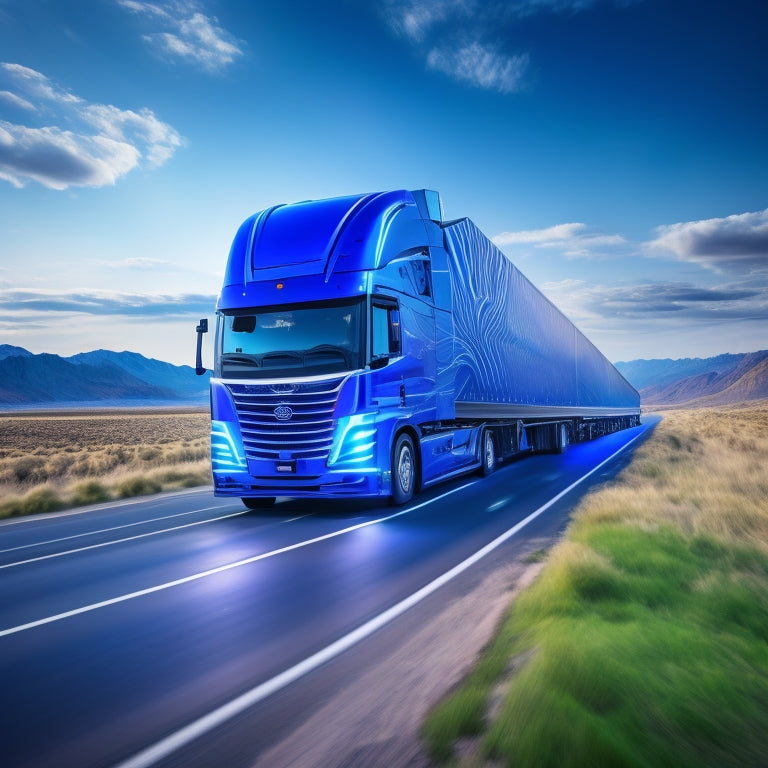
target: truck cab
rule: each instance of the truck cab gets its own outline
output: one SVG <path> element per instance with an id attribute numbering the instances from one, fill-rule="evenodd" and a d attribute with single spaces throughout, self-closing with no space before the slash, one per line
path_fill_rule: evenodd
<path id="1" fill-rule="evenodd" d="M 384 193 L 276 206 L 248 218 L 234 237 L 216 313 L 215 361 L 211 386 L 211 451 L 215 494 L 241 497 L 249 507 L 268 504 L 281 495 L 297 497 L 391 496 L 399 503 L 409 500 L 418 484 L 427 481 L 420 452 L 422 425 L 453 418 L 450 385 L 440 380 L 451 363 L 450 339 L 438 339 L 439 328 L 450 322 L 450 290 L 442 246 L 440 201 L 437 193 L 425 191 Z"/>

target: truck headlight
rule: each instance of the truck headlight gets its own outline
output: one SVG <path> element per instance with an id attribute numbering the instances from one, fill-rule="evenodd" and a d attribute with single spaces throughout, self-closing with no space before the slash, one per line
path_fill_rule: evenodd
<path id="1" fill-rule="evenodd" d="M 212 420 L 211 425 L 211 458 L 213 471 L 219 470 L 226 471 L 240 471 L 247 470 L 247 464 L 242 443 L 238 435 L 234 434 L 231 422 Z"/>
<path id="2" fill-rule="evenodd" d="M 356 414 L 339 419 L 336 430 L 337 437 L 328 462 L 330 466 L 338 463 L 355 464 L 372 461 L 374 457 L 376 439 L 375 414 Z"/>

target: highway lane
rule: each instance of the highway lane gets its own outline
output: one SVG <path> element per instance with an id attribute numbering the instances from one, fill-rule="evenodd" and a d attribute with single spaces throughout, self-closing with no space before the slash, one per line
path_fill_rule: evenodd
<path id="1" fill-rule="evenodd" d="M 0 525 L 0 665 L 3 756 L 11 766 L 106 766 L 120 763 L 304 662 L 404 600 L 503 534 L 655 423 L 649 419 L 640 427 L 587 444 L 571 446 L 563 456 L 545 455 L 514 461 L 483 481 L 470 477 L 429 490 L 404 509 L 370 504 L 283 501 L 268 513 L 244 513 L 238 502 L 214 499 L 209 491 L 195 491 Z M 585 482 L 567 496 L 569 503 L 587 486 Z"/>

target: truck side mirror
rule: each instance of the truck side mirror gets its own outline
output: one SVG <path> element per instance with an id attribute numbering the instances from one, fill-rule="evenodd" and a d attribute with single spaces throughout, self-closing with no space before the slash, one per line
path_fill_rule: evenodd
<path id="1" fill-rule="evenodd" d="M 207 370 L 202 364 L 202 338 L 203 334 L 208 332 L 208 322 L 207 318 L 202 318 L 196 328 L 197 336 L 196 361 L 195 372 L 198 375 L 206 374 Z"/>

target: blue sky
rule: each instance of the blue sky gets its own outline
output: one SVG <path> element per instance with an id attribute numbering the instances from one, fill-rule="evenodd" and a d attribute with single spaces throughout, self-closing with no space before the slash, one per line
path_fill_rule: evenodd
<path id="1" fill-rule="evenodd" d="M 239 223 L 252 213 L 275 203 L 390 189 L 437 188 L 449 218 L 468 216 L 612 359 L 699 357 L 768 348 L 768 6 L 742 0 L 534 0 L 506 2 L 400 0 L 269 3 L 226 0 L 0 0 L 0 342 L 65 355 L 97 348 L 127 349 L 176 363 L 192 363 L 196 320 L 212 316 L 228 250 Z"/>

